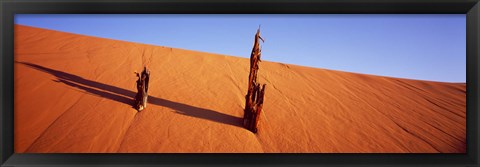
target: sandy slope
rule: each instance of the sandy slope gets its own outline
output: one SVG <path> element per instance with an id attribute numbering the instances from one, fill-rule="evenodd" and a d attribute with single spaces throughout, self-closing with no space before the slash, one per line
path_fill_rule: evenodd
<path id="1" fill-rule="evenodd" d="M 465 84 L 433 82 L 383 77 L 312 68 L 263 61 L 260 65 L 259 81 L 267 84 L 264 108 L 259 133 L 256 135 L 240 127 L 248 76 L 248 59 L 229 56 L 84 36 L 16 25 L 15 36 L 15 152 L 217 152 L 417 152 L 446 152 L 451 153 L 466 152 L 465 115 L 466 109 Z M 130 106 L 135 93 L 135 77 L 133 71 L 142 69 L 142 64 L 147 64 L 151 70 L 149 108 L 139 113 Z"/>

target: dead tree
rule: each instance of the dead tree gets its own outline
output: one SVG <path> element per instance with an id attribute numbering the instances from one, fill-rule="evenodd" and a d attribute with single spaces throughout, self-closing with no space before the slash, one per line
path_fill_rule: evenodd
<path id="1" fill-rule="evenodd" d="M 260 35 L 260 29 L 258 29 L 255 38 L 254 44 L 251 55 L 250 60 L 250 69 L 248 87 L 247 95 L 245 96 L 246 102 L 244 111 L 244 115 L 243 126 L 247 129 L 255 133 L 257 132 L 257 128 L 260 116 L 262 110 L 265 90 L 265 84 L 261 85 L 260 83 L 257 83 L 257 76 L 261 54 L 260 41 L 264 42 L 263 38 Z"/>
<path id="2" fill-rule="evenodd" d="M 138 77 L 137 82 L 136 80 L 137 93 L 134 100 L 134 108 L 138 110 L 139 111 L 141 111 L 146 108 L 147 104 L 148 92 L 148 88 L 150 73 L 149 71 L 145 66 L 143 70 L 140 74 L 135 72 L 137 77 Z"/>

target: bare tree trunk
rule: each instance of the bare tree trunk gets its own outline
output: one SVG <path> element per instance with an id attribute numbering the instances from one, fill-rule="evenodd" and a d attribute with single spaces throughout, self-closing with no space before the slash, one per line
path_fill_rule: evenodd
<path id="1" fill-rule="evenodd" d="M 261 111 L 263 106 L 264 93 L 265 87 L 265 83 L 260 89 L 260 85 L 257 81 L 257 75 L 259 67 L 258 64 L 260 60 L 261 53 L 260 44 L 260 40 L 264 41 L 260 36 L 260 29 L 258 29 L 255 36 L 255 40 L 250 59 L 250 69 L 248 87 L 247 95 L 245 96 L 246 102 L 244 112 L 244 117 L 243 126 L 247 129 L 255 133 L 257 132 L 257 128 Z"/>
<path id="2" fill-rule="evenodd" d="M 137 94 L 135 98 L 134 107 L 136 109 L 139 111 L 141 111 L 146 108 L 148 99 L 148 85 L 150 74 L 147 68 L 145 66 L 144 69 L 141 74 L 136 73 L 138 79 L 136 83 L 137 85 Z"/>

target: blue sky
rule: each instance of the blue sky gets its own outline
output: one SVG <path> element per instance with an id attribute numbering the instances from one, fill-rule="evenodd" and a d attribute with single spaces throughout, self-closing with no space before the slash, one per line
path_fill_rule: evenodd
<path id="1" fill-rule="evenodd" d="M 216 53 L 249 58 L 256 30 L 260 24 L 264 40 L 262 56 L 263 60 L 321 68 L 376 75 L 425 80 L 448 82 L 466 82 L 466 18 L 464 14 L 418 15 L 327 15 L 323 14 L 313 15 L 168 15 L 164 14 L 150 15 L 92 15 L 52 14 L 16 14 L 14 23 L 25 25 L 93 36 L 179 48 Z"/>

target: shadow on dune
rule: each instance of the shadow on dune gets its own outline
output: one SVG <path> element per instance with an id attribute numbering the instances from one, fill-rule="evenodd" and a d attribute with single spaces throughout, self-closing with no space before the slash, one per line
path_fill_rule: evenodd
<path id="1" fill-rule="evenodd" d="M 129 105 L 133 105 L 133 98 L 136 94 L 135 92 L 114 86 L 105 84 L 90 80 L 84 78 L 79 76 L 75 75 L 52 69 L 31 63 L 21 62 L 16 62 L 37 70 L 48 73 L 56 77 L 55 82 L 59 82 L 86 91 L 87 93 L 110 99 L 119 102 Z M 165 99 L 149 96 L 148 99 L 148 103 L 165 107 L 175 110 L 176 113 L 212 121 L 225 124 L 241 127 L 242 118 L 237 117 L 211 110 L 171 101 Z"/>

